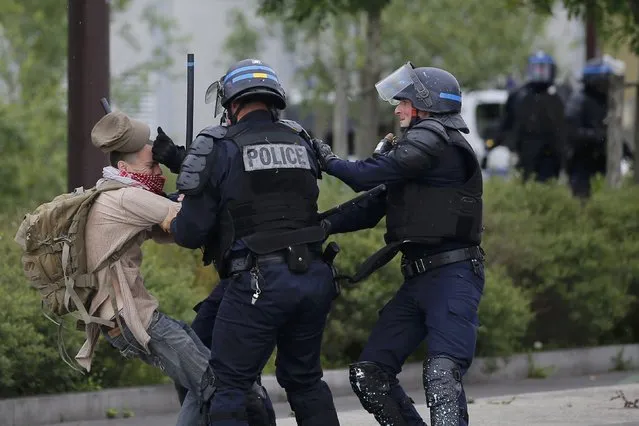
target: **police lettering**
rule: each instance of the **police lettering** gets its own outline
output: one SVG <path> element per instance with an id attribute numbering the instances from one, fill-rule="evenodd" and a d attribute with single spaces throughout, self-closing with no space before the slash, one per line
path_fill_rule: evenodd
<path id="1" fill-rule="evenodd" d="M 304 146 L 291 144 L 261 144 L 257 145 L 243 146 L 243 160 L 245 171 L 264 170 L 286 168 L 311 169 L 308 152 Z"/>

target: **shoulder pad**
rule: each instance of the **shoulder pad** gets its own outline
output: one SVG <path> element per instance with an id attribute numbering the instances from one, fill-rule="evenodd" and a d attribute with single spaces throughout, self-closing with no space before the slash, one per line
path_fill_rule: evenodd
<path id="1" fill-rule="evenodd" d="M 407 131 L 407 139 L 419 140 L 421 138 L 428 137 L 423 130 L 429 130 L 439 136 L 447 142 L 449 141 L 449 137 L 445 127 L 443 124 L 436 120 L 427 118 L 428 119 L 423 120 L 418 123 L 413 127 Z"/>
<path id="2" fill-rule="evenodd" d="M 198 135 L 203 135 L 211 137 L 215 139 L 219 139 L 223 138 L 226 134 L 228 130 L 229 129 L 225 126 L 217 125 L 219 126 L 211 126 L 207 127 L 201 131 Z"/>
<path id="3" fill-rule="evenodd" d="M 310 136 L 307 132 L 300 124 L 295 121 L 291 120 L 280 119 L 277 122 L 291 129 L 296 133 L 300 135 L 308 141 L 312 140 Z"/>
<path id="4" fill-rule="evenodd" d="M 210 156 L 214 150 L 216 139 L 211 137 L 211 135 L 202 131 L 193 142 L 189 149 L 180 169 L 180 172 L 176 181 L 176 186 L 179 191 L 189 195 L 194 195 L 200 193 L 204 187 L 210 175 L 211 167 L 208 166 Z M 205 128 L 215 131 L 215 127 Z"/>
<path id="5" fill-rule="evenodd" d="M 296 133 L 300 133 L 304 130 L 302 126 L 298 123 L 297 122 L 292 120 L 281 119 L 277 122 L 293 129 Z"/>

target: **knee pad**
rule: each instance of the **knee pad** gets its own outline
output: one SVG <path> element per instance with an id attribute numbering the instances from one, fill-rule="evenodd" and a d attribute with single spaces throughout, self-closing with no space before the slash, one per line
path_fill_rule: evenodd
<path id="1" fill-rule="evenodd" d="M 373 362 L 364 361 L 350 364 L 349 374 L 349 378 L 352 389 L 359 399 L 364 409 L 373 415 L 378 422 L 385 425 L 393 426 L 408 425 L 401 413 L 401 408 L 398 402 L 391 397 L 390 379 L 387 373 L 383 371 L 379 365 Z"/>
<path id="2" fill-rule="evenodd" d="M 449 358 L 445 357 L 434 357 L 424 361 L 423 374 L 424 384 L 427 404 L 431 411 L 431 422 L 433 426 L 453 424 L 457 425 L 462 414 L 460 408 L 458 399 L 462 393 L 461 371 L 456 362 Z"/>

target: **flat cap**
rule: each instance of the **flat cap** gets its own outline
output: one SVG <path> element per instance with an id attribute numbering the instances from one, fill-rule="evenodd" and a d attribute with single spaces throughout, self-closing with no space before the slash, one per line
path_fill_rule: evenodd
<path id="1" fill-rule="evenodd" d="M 102 117 L 94 126 L 91 133 L 92 144 L 105 153 L 115 151 L 128 153 L 140 151 L 146 144 L 150 142 L 150 129 L 148 125 L 138 120 L 132 119 L 120 111 L 113 111 Z"/>

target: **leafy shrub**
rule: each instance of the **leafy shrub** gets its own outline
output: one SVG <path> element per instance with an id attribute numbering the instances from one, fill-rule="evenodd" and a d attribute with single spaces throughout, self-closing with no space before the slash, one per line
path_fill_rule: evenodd
<path id="1" fill-rule="evenodd" d="M 639 208 L 639 187 L 629 186 L 615 191 L 599 188 L 585 205 L 573 198 L 565 187 L 559 184 L 524 183 L 517 181 L 490 180 L 485 183 L 484 244 L 487 254 L 487 281 L 480 309 L 480 323 L 477 354 L 485 356 L 510 354 L 539 340 L 547 347 L 567 347 L 639 340 L 639 262 L 639 223 L 636 219 Z M 0 397 L 149 384 L 169 381 L 161 372 L 138 361 L 125 360 L 103 340 L 99 346 L 91 373 L 83 375 L 71 371 L 59 358 L 57 351 L 57 328 L 40 314 L 38 295 L 29 289 L 21 269 L 19 248 L 12 240 L 23 213 L 62 191 L 56 183 L 35 194 L 27 194 L 23 189 L 14 193 L 14 203 L 5 204 L 0 212 L 0 335 Z M 398 257 L 355 287 L 345 288 L 334 303 L 325 332 L 322 358 L 325 368 L 342 367 L 358 357 L 382 306 L 389 300 L 402 282 Z M 195 317 L 191 307 L 205 297 L 219 279 L 213 268 L 201 266 L 201 252 L 148 242 L 143 246 L 144 258 L 142 271 L 148 287 L 159 298 L 162 312 L 189 322 Z M 383 219 L 374 229 L 334 236 L 327 241 L 336 241 L 342 248 L 335 262 L 341 273 L 353 274 L 359 263 L 383 245 L 384 223 Z M 320 212 L 355 195 L 349 188 L 332 178 L 326 176 L 321 183 Z M 65 330 L 68 353 L 73 356 L 83 340 L 83 333 Z M 423 347 L 416 350 L 413 360 L 422 356 Z M 167 188 L 173 185 L 173 175 Z"/>

